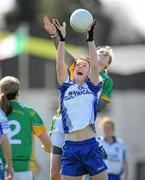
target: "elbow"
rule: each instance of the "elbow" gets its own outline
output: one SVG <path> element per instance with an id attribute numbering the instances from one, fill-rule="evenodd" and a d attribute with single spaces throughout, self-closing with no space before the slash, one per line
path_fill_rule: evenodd
<path id="1" fill-rule="evenodd" d="M 51 141 L 44 143 L 42 146 L 45 152 L 51 152 L 52 146 L 52 145 Z"/>

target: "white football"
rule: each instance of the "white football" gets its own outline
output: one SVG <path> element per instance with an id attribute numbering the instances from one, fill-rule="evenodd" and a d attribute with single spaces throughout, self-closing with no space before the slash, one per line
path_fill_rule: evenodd
<path id="1" fill-rule="evenodd" d="M 88 10 L 82 9 L 79 9 L 75 10 L 72 14 L 70 18 L 70 24 L 73 29 L 78 32 L 84 32 L 88 31 L 88 30 L 92 24 L 93 23 L 93 19 L 92 15 Z"/>

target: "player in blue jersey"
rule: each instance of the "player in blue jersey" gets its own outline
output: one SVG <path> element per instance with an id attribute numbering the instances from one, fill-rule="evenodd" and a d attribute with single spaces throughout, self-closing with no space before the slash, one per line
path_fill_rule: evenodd
<path id="1" fill-rule="evenodd" d="M 10 108 L 9 103 L 6 97 L 3 93 L 0 92 L 0 144 L 3 150 L 6 160 L 7 168 L 6 167 L 7 174 L 6 174 L 7 178 L 12 179 L 14 174 L 13 168 L 12 165 L 12 161 L 11 150 L 9 142 L 7 135 L 9 133 L 10 129 L 8 124 L 8 120 L 6 116 L 6 114 L 10 113 L 11 109 Z M 0 180 L 4 180 L 5 177 L 4 177 L 5 165 L 1 160 L 0 158 Z"/>
<path id="2" fill-rule="evenodd" d="M 127 161 L 126 148 L 122 140 L 122 139 L 119 138 L 115 136 L 115 123 L 112 118 L 108 117 L 104 117 L 101 122 L 103 132 L 104 136 L 102 140 L 102 143 L 105 150 L 107 154 L 109 163 L 110 165 L 109 164 L 108 174 L 109 180 L 121 180 L 121 175 L 124 175 L 124 180 L 128 180 L 128 165 Z"/>
<path id="3" fill-rule="evenodd" d="M 113 52 L 111 47 L 107 46 L 99 46 L 101 47 L 97 47 L 97 52 L 99 64 L 99 71 L 101 71 L 100 75 L 103 79 L 103 86 L 101 91 L 100 92 L 101 95 L 99 99 L 99 103 L 98 110 L 101 111 L 111 102 L 112 88 L 113 83 L 111 78 L 108 75 L 104 69 L 105 69 L 109 66 L 112 61 L 113 57 Z M 62 152 L 62 146 L 64 143 L 64 135 L 62 125 L 61 117 L 60 113 L 60 109 L 58 109 L 57 114 L 53 117 L 52 124 L 51 128 L 49 133 L 50 133 L 53 145 L 53 149 L 50 160 L 51 160 L 50 167 L 50 173 L 51 179 L 55 180 L 59 180 L 60 178 L 60 173 L 59 175 L 60 169 L 60 159 Z M 53 24 L 48 18 L 46 15 L 43 20 L 45 30 L 49 33 L 49 34 L 53 40 L 56 48 L 58 47 L 58 40 L 57 36 L 56 29 Z M 74 62 L 74 58 L 75 59 L 69 52 L 65 51 L 67 65 L 69 66 L 69 70 L 72 78 L 73 78 Z"/>
<path id="4" fill-rule="evenodd" d="M 84 174 L 89 174 L 93 180 L 98 179 L 103 180 L 107 180 L 107 167 L 103 160 L 102 156 L 99 150 L 99 144 L 96 139 L 95 124 L 96 115 L 97 115 L 98 93 L 101 88 L 101 84 L 99 81 L 99 74 L 97 57 L 96 52 L 96 47 L 93 38 L 93 33 L 95 25 L 95 20 L 88 32 L 87 43 L 88 41 L 89 54 L 89 58 L 83 57 L 77 60 L 75 64 L 74 75 L 74 80 L 71 79 L 68 73 L 66 65 L 64 60 L 65 58 L 65 36 L 66 32 L 64 23 L 61 27 L 56 19 L 54 24 L 57 29 L 60 39 L 57 51 L 56 65 L 57 75 L 58 82 L 60 86 L 61 97 L 60 104 L 62 119 L 63 128 L 65 135 L 65 144 L 63 147 L 63 151 L 61 161 L 61 170 L 62 180 L 70 180 L 74 179 L 76 180 L 80 180 Z"/>

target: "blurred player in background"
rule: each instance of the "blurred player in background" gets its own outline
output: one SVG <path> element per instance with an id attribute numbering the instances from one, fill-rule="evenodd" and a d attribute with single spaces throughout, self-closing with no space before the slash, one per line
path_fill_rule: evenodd
<path id="1" fill-rule="evenodd" d="M 0 180 L 4 180 L 6 178 L 12 179 L 14 174 L 13 168 L 12 165 L 12 158 L 10 144 L 7 135 L 9 133 L 10 129 L 9 130 L 8 120 L 6 116 L 7 113 L 8 115 L 11 111 L 9 104 L 7 100 L 7 99 L 4 94 L 0 92 L 0 144 L 2 148 L 6 161 L 6 170 L 5 167 L 5 162 L 4 164 L 0 158 Z M 7 173 L 5 177 L 5 169 Z"/>
<path id="2" fill-rule="evenodd" d="M 18 101 L 19 91 L 19 81 L 17 78 L 10 76 L 6 76 L 0 80 L 0 89 L 1 93 L 4 93 L 9 101 L 12 111 L 8 116 L 8 120 L 10 127 L 11 130 L 9 134 L 10 143 L 12 148 L 12 154 L 13 166 L 15 171 L 14 180 L 25 180 L 23 179 L 31 180 L 33 179 L 33 175 L 32 170 L 33 170 L 35 165 L 34 162 L 34 135 L 36 135 L 40 140 L 44 146 L 45 150 L 49 152 L 51 148 L 51 141 L 48 136 L 47 133 L 47 129 L 39 115 L 31 108 L 19 103 Z M 1 158 L 3 158 L 1 153 Z"/>
<path id="3" fill-rule="evenodd" d="M 108 171 L 109 180 L 121 180 L 121 175 L 123 175 L 124 179 L 122 180 L 128 180 L 128 165 L 127 161 L 126 148 L 122 140 L 122 139 L 119 138 L 115 136 L 115 123 L 113 119 L 109 117 L 104 117 L 101 121 L 101 127 L 103 132 L 104 138 L 103 136 L 102 143 L 104 148 L 107 154 L 108 160 L 110 165 Z"/>
<path id="4" fill-rule="evenodd" d="M 101 95 L 99 99 L 98 112 L 102 111 L 111 100 L 112 90 L 113 83 L 111 78 L 110 78 L 106 72 L 107 67 L 109 66 L 112 61 L 113 57 L 113 53 L 111 48 L 108 46 L 97 47 L 97 51 L 99 63 L 99 68 L 100 74 L 103 79 L 103 86 L 101 91 Z M 59 109 L 58 108 L 57 115 L 54 116 L 52 122 L 52 126 L 50 130 L 51 138 L 52 138 L 53 150 L 51 156 L 51 171 L 51 179 L 57 180 L 60 179 L 60 157 L 62 153 L 62 146 L 64 143 L 64 135 L 62 127 L 62 123 Z M 43 20 L 45 30 L 49 33 L 51 37 L 54 41 L 55 47 L 57 48 L 59 40 L 58 42 L 58 40 L 55 26 L 49 21 L 48 17 L 45 16 Z M 73 78 L 74 63 L 74 59 L 75 59 L 71 54 L 66 51 L 65 50 L 66 59 L 67 65 L 68 63 L 70 73 L 72 78 Z"/>

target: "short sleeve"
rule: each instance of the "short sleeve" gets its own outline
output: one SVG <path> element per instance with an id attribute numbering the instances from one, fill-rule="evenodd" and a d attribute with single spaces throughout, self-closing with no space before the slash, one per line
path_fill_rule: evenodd
<path id="1" fill-rule="evenodd" d="M 68 77 L 64 83 L 60 86 L 59 87 L 58 89 L 62 92 L 65 92 L 69 86 L 70 87 L 73 83 L 74 85 L 74 81 L 71 80 L 69 76 Z"/>
<path id="2" fill-rule="evenodd" d="M 117 138 L 117 140 L 120 144 L 120 146 L 122 150 L 123 154 L 122 153 L 123 157 L 123 159 L 124 161 L 127 157 L 127 150 L 125 145 L 122 139 L 121 138 Z"/>
<path id="3" fill-rule="evenodd" d="M 127 159 L 127 151 L 125 145 L 123 143 L 123 160 Z"/>
<path id="4" fill-rule="evenodd" d="M 32 110 L 30 114 L 32 119 L 32 128 L 33 134 L 37 135 L 35 136 L 39 136 L 45 131 L 47 131 L 47 127 L 45 126 L 43 121 L 39 115 L 33 110 Z"/>
<path id="5" fill-rule="evenodd" d="M 8 120 L 4 113 L 0 112 L 0 134 L 8 134 L 10 132 L 10 128 L 8 122 Z M 2 111 L 2 110 L 1 109 L 1 111 Z"/>
<path id="6" fill-rule="evenodd" d="M 3 133 L 3 129 L 2 131 L 1 122 L 0 124 L 0 137 Z"/>
<path id="7" fill-rule="evenodd" d="M 99 92 L 100 91 L 102 86 L 102 82 L 100 80 L 96 86 L 92 83 L 90 79 L 89 78 L 86 82 L 86 83 L 91 91 L 95 94 Z"/>
<path id="8" fill-rule="evenodd" d="M 101 98 L 107 102 L 110 103 L 111 101 L 112 94 L 113 82 L 111 78 L 109 77 L 106 79 L 105 80 L 102 86 Z"/>

